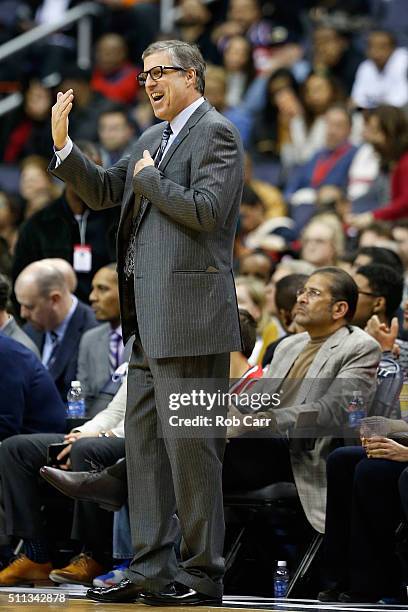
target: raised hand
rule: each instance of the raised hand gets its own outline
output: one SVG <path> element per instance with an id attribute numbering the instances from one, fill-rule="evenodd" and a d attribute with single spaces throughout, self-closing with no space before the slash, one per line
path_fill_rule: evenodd
<path id="1" fill-rule="evenodd" d="M 51 122 L 52 126 L 52 134 L 54 145 L 56 150 L 60 150 L 67 144 L 68 138 L 68 129 L 69 121 L 68 117 L 73 105 L 73 101 L 74 97 L 72 88 L 63 93 L 58 91 L 56 102 L 52 108 L 52 118 Z"/>

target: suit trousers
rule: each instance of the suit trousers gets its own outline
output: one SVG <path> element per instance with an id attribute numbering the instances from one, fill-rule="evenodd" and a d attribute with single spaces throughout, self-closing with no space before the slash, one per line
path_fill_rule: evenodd
<path id="1" fill-rule="evenodd" d="M 346 447 L 337 449 L 329 455 L 327 463 L 327 475 L 328 479 L 326 525 L 324 544 L 325 566 L 329 583 L 337 583 L 344 589 L 371 594 L 379 597 L 396 595 L 401 585 L 401 570 L 395 551 L 395 531 L 403 517 L 403 513 L 398 488 L 398 479 L 408 463 L 377 459 L 368 459 L 363 447 Z"/>
<path id="2" fill-rule="evenodd" d="M 205 379 L 206 390 L 228 392 L 229 354 L 157 359 L 147 357 L 139 340 L 135 339 L 128 372 L 128 396 L 125 423 L 125 434 L 131 532 L 135 554 L 127 574 L 129 579 L 150 591 L 158 591 L 175 580 L 201 593 L 216 597 L 221 596 L 224 570 L 223 546 L 224 542 L 224 522 L 222 488 L 222 463 L 225 446 L 225 437 L 199 437 L 192 432 L 189 438 L 177 438 L 169 433 L 168 423 L 169 411 L 169 391 L 187 379 Z M 177 561 L 175 547 L 182 533 L 181 562 Z"/>
<path id="3" fill-rule="evenodd" d="M 13 436 L 4 441 L 0 447 L 0 469 L 5 507 L 7 534 L 25 539 L 46 538 L 47 532 L 41 508 L 43 504 L 44 481 L 38 476 L 38 471 L 46 462 L 48 445 L 64 441 L 64 434 L 31 434 Z M 79 540 L 92 552 L 110 550 L 112 538 L 112 515 L 95 504 L 76 501 L 74 510 L 72 538 Z M 93 463 L 102 467 L 110 465 L 124 455 L 124 440 L 120 438 L 81 438 L 74 443 L 71 452 L 72 469 L 76 471 L 90 471 Z"/>

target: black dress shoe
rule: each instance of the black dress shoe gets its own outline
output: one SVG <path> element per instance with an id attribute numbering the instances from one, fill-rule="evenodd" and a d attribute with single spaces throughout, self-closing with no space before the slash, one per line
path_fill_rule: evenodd
<path id="1" fill-rule="evenodd" d="M 344 603 L 377 603 L 382 595 L 376 594 L 372 594 L 354 591 L 348 591 L 340 594 L 338 600 L 339 602 Z"/>
<path id="2" fill-rule="evenodd" d="M 139 602 L 152 606 L 183 606 L 206 605 L 222 605 L 222 598 L 218 598 L 200 593 L 186 586 L 177 582 L 170 586 L 162 592 L 154 593 L 144 591 L 140 593 Z"/>
<path id="3" fill-rule="evenodd" d="M 92 588 L 88 590 L 86 596 L 90 599 L 101 602 L 110 603 L 132 603 L 138 601 L 142 587 L 133 583 L 127 579 L 123 579 L 120 583 L 106 588 L 98 587 Z"/>
<path id="4" fill-rule="evenodd" d="M 118 511 L 126 501 L 127 497 L 127 489 L 122 480 L 112 476 L 105 470 L 99 473 L 91 472 L 70 472 L 45 466 L 40 469 L 40 474 L 44 479 L 58 490 L 69 497 L 78 500 L 96 503 L 103 508 L 110 511 Z"/>
<path id="5" fill-rule="evenodd" d="M 317 596 L 317 599 L 321 602 L 337 602 L 339 597 L 341 593 L 341 589 L 334 587 L 319 592 Z"/>

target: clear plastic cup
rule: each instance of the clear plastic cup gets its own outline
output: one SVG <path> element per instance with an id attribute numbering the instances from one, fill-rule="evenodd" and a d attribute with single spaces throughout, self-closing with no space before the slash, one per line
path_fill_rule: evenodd
<path id="1" fill-rule="evenodd" d="M 388 433 L 389 425 L 385 419 L 381 417 L 371 417 L 368 419 L 362 419 L 360 429 L 360 434 L 361 438 L 366 439 L 370 438 L 375 436 L 386 437 Z"/>

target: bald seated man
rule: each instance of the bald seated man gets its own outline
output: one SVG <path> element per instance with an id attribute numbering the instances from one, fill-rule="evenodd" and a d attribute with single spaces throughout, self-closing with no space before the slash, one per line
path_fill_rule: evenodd
<path id="1" fill-rule="evenodd" d="M 75 271 L 71 264 L 67 261 L 61 258 L 45 258 L 40 261 L 50 264 L 60 270 L 64 277 L 67 284 L 68 288 L 71 293 L 75 293 L 78 283 L 78 279 Z"/>
<path id="2" fill-rule="evenodd" d="M 27 321 L 23 329 L 32 340 L 40 351 L 42 364 L 48 369 L 60 393 L 61 397 L 65 401 L 72 380 L 76 379 L 78 352 L 79 343 L 84 332 L 92 328 L 97 324 L 94 313 L 91 308 L 80 302 L 70 291 L 63 273 L 53 265 L 41 260 L 28 265 L 17 277 L 15 285 L 15 294 L 20 307 L 20 316 Z"/>

